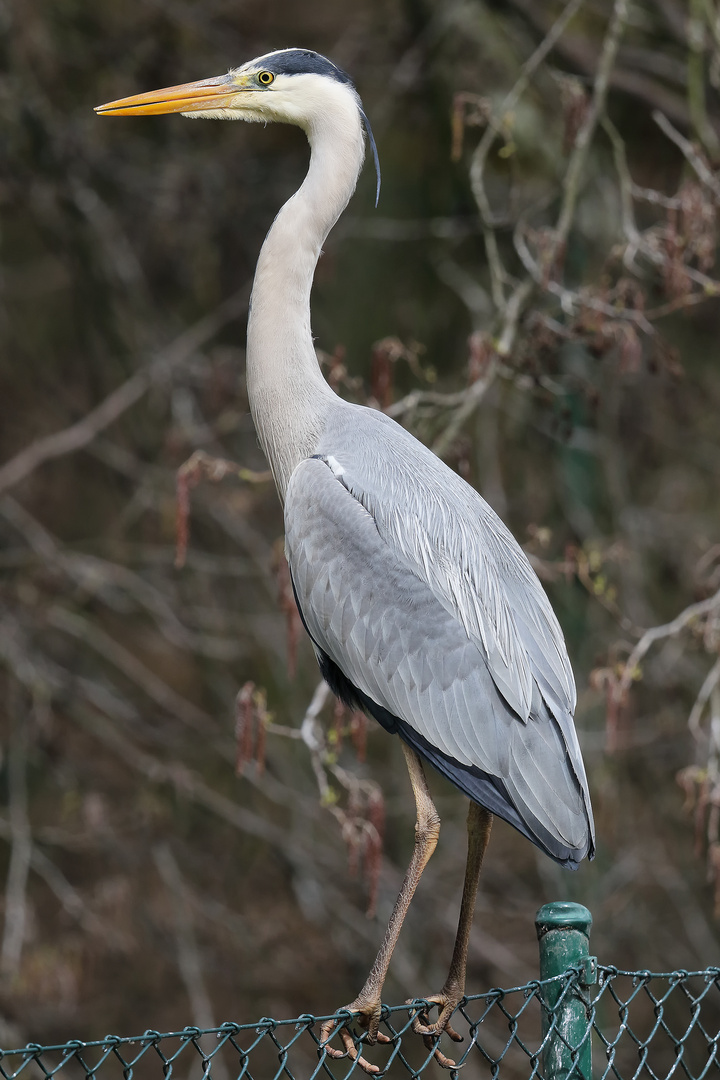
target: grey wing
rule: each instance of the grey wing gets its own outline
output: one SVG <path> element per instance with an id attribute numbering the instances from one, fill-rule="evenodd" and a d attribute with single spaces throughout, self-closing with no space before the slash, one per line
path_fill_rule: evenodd
<path id="1" fill-rule="evenodd" d="M 358 695 L 358 700 L 388 727 L 395 730 L 472 797 L 511 822 L 557 860 L 571 865 L 592 850 L 592 829 L 583 772 L 562 730 L 535 684 L 529 719 L 521 721 L 498 690 L 482 649 L 421 576 L 412 572 L 379 532 L 373 516 L 320 459 L 310 459 L 297 466 L 286 492 L 286 549 L 301 614 L 320 655 L 326 657 Z"/>
<path id="2" fill-rule="evenodd" d="M 429 450 L 388 417 L 357 405 L 335 410 L 319 448 L 343 484 L 372 514 L 382 538 L 410 571 L 426 581 L 444 608 L 461 622 L 467 634 L 482 651 L 499 692 L 522 721 L 528 719 L 537 685 L 557 718 L 573 714 L 576 700 L 574 681 L 562 633 L 544 590 L 514 537 L 482 497 Z M 575 756 L 581 758 L 572 722 L 564 732 Z"/>

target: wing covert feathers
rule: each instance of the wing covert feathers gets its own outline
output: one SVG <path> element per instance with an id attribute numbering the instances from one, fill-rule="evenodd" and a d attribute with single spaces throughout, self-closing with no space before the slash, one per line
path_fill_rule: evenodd
<path id="1" fill-rule="evenodd" d="M 561 864 L 573 865 L 594 851 L 592 817 L 583 765 L 572 719 L 576 693 L 562 635 L 546 596 L 515 540 L 475 492 L 426 450 L 419 465 L 430 473 L 407 484 L 402 462 L 405 438 L 412 441 L 414 454 L 407 457 L 417 473 L 417 442 L 381 414 L 361 410 L 377 420 L 377 443 L 384 435 L 393 445 L 379 448 L 374 461 L 393 463 L 382 475 L 365 466 L 351 425 L 326 433 L 332 465 L 321 457 L 306 459 L 293 471 L 285 501 L 286 549 L 299 608 L 322 664 L 324 656 L 364 708 L 400 735 L 467 794 L 512 823 Z M 442 484 L 432 474 L 438 462 Z"/>

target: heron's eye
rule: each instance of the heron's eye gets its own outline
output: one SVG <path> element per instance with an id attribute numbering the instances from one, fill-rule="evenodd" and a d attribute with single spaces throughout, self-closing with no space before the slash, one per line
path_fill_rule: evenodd
<path id="1" fill-rule="evenodd" d="M 258 80 L 262 86 L 269 86 L 273 82 L 275 77 L 273 73 L 268 71 L 263 71 L 258 74 Z"/>

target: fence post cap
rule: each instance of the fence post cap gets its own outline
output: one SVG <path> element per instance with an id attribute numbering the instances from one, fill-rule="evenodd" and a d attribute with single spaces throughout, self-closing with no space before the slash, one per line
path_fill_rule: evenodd
<path id="1" fill-rule="evenodd" d="M 563 928 L 575 929 L 580 931 L 589 937 L 592 921 L 592 915 L 586 907 L 578 903 L 567 901 L 557 901 L 545 905 L 538 910 L 535 921 L 538 937 L 543 937 L 548 931 Z"/>

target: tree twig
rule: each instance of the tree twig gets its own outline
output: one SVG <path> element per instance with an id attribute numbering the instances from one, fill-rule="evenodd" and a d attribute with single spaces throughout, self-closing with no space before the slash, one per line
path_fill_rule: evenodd
<path id="1" fill-rule="evenodd" d="M 720 680 L 720 657 L 712 667 L 705 679 L 688 718 L 688 726 L 694 737 L 698 739 L 700 735 L 700 723 L 705 707 L 716 689 Z"/>
<path id="2" fill-rule="evenodd" d="M 76 423 L 54 434 L 37 439 L 0 468 L 0 493 L 19 483 L 45 462 L 65 455 L 87 446 L 102 431 L 115 421 L 144 396 L 154 382 L 188 359 L 230 321 L 242 314 L 247 304 L 250 286 L 245 285 L 217 308 L 180 335 L 145 368 L 137 372 Z"/>
<path id="3" fill-rule="evenodd" d="M 694 621 L 720 608 L 720 589 L 712 597 L 689 606 L 668 623 L 646 630 L 631 652 L 624 666 L 622 674 L 615 689 L 616 699 L 619 703 L 623 701 L 642 659 L 655 642 L 679 633 Z"/>
<path id="4" fill-rule="evenodd" d="M 169 599 L 145 578 L 125 565 L 87 554 L 64 550 L 58 540 L 11 495 L 0 497 L 0 514 L 17 529 L 40 560 L 46 565 L 55 566 L 72 581 L 93 596 L 98 594 L 106 600 L 112 591 L 121 589 L 151 615 L 160 631 L 174 645 L 212 658 L 233 659 L 239 652 L 238 642 L 228 638 L 212 637 L 192 630 L 181 621 Z"/>
<path id="5" fill-rule="evenodd" d="M 9 688 L 11 727 L 8 768 L 9 790 L 9 819 L 11 839 L 11 854 L 5 894 L 5 916 L 2 943 L 0 951 L 0 973 L 4 979 L 12 980 L 18 973 L 24 940 L 27 914 L 27 882 L 32 853 L 32 838 L 28 812 L 26 772 L 27 764 L 27 719 L 20 716 L 20 690 L 17 682 L 11 679 Z"/>
<path id="6" fill-rule="evenodd" d="M 681 151 L 699 178 L 713 193 L 720 200 L 720 181 L 708 166 L 691 142 L 682 135 L 672 124 L 663 113 L 658 110 L 653 110 L 652 117 L 654 121 L 666 135 Z"/>
<path id="7" fill-rule="evenodd" d="M 169 784 L 183 797 L 209 811 L 238 830 L 263 839 L 288 855 L 292 854 L 291 849 L 294 843 L 284 829 L 272 824 L 211 787 L 196 773 L 175 761 L 167 763 L 139 748 L 123 735 L 117 726 L 100 714 L 95 708 L 90 709 L 75 707 L 74 715 L 78 722 L 117 754 L 130 768 L 144 776 L 153 784 Z"/>
<path id="8" fill-rule="evenodd" d="M 465 423 L 478 407 L 494 380 L 497 368 L 496 360 L 492 358 L 489 363 L 484 376 L 476 380 L 469 388 L 465 394 L 464 401 L 451 416 L 449 421 L 432 446 L 433 452 L 442 458 L 446 455 Z"/>
<path id="9" fill-rule="evenodd" d="M 578 198 L 581 178 L 585 169 L 592 138 L 605 106 L 610 77 L 616 58 L 620 40 L 628 15 L 628 0 L 615 0 L 612 14 L 594 81 L 591 100 L 575 139 L 564 179 L 564 194 L 553 240 L 555 249 L 548 259 L 548 265 L 553 266 L 555 256 L 565 243 L 568 237 Z"/>
<path id="10" fill-rule="evenodd" d="M 700 139 L 711 155 L 716 156 L 720 145 L 717 133 L 708 119 L 705 86 L 706 14 L 704 0 L 690 0 L 687 24 L 688 56 L 687 65 L 688 105 L 693 125 Z M 707 10 L 708 22 L 712 25 L 717 17 L 717 13 Z"/>
<path id="11" fill-rule="evenodd" d="M 560 16 L 545 35 L 541 43 L 524 64 L 519 77 L 497 110 L 498 119 L 491 115 L 488 125 L 473 155 L 470 170 L 471 187 L 481 218 L 491 278 L 492 300 L 501 312 L 506 306 L 504 287 L 508 277 L 500 255 L 495 232 L 495 222 L 484 184 L 484 172 L 487 156 L 497 136 L 502 133 L 503 119 L 515 109 L 535 72 L 558 41 L 570 21 L 582 5 L 583 0 L 569 0 Z"/>
<path id="12" fill-rule="evenodd" d="M 200 1028 L 214 1028 L 216 1024 L 213 1009 L 204 974 L 202 959 L 195 932 L 194 921 L 182 873 L 169 845 L 161 844 L 153 848 L 153 857 L 159 873 L 165 885 L 172 905 L 178 966 L 190 1004 L 194 1025 Z M 229 1074 L 220 1053 L 216 1052 L 212 1057 L 212 1074 L 219 1080 L 228 1080 Z M 208 1055 L 219 1048 L 216 1040 L 214 1048 L 208 1036 L 205 1041 L 205 1050 Z"/>
<path id="13" fill-rule="evenodd" d="M 159 706 L 193 729 L 207 733 L 216 726 L 209 715 L 172 689 L 149 668 L 98 626 L 58 605 L 49 609 L 46 616 L 48 624 L 82 641 L 101 655 L 138 686 Z"/>
<path id="14" fill-rule="evenodd" d="M 41 877 L 67 913 L 87 932 L 117 947 L 121 946 L 121 939 L 112 926 L 104 922 L 88 907 L 80 894 L 51 859 L 40 850 L 36 844 L 31 844 L 30 867 Z M 0 837 L 12 841 L 12 827 L 9 819 L 0 816 Z"/>

